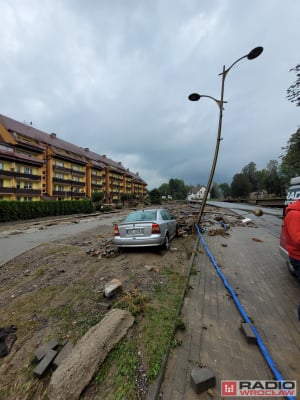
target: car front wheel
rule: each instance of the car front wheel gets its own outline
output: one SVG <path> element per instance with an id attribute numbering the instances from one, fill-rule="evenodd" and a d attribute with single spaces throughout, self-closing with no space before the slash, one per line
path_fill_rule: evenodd
<path id="1" fill-rule="evenodd" d="M 170 248 L 170 243 L 168 233 L 165 237 L 165 239 L 163 247 L 165 250 L 169 250 Z"/>

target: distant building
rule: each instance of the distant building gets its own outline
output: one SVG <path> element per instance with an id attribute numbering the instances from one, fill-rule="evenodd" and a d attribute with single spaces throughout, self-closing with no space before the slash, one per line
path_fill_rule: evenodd
<path id="1" fill-rule="evenodd" d="M 187 195 L 187 199 L 188 201 L 195 200 L 202 200 L 204 196 L 205 190 L 206 192 L 206 188 L 207 187 L 198 185 L 197 187 L 193 188 L 189 194 Z M 210 193 L 208 193 L 208 200 L 210 197 Z"/>
<path id="2" fill-rule="evenodd" d="M 87 148 L 83 148 L 62 140 L 54 133 L 45 133 L 29 125 L 19 122 L 0 114 L 0 200 L 16 200 L 23 201 L 48 200 L 68 200 L 90 198 L 94 192 L 103 192 L 107 203 L 120 202 L 122 194 L 130 194 L 138 198 L 143 198 L 146 194 L 146 182 L 136 173 L 131 172 L 123 166 L 121 162 L 117 162 L 104 155 L 96 154 Z"/>

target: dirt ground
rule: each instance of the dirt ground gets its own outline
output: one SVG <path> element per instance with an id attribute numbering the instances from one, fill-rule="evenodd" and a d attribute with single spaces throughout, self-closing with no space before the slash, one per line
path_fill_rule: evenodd
<path id="1" fill-rule="evenodd" d="M 115 278 L 122 282 L 122 293 L 131 294 L 141 293 L 150 299 L 157 285 L 165 286 L 167 277 L 164 272 L 171 270 L 179 274 L 183 277 L 187 275 L 196 237 L 191 228 L 196 211 L 184 204 L 171 207 L 171 211 L 179 218 L 182 229 L 180 237 L 173 239 L 170 250 L 140 249 L 118 251 L 112 244 L 112 226 L 105 226 L 68 237 L 58 242 L 45 243 L 19 256 L 0 267 L 0 328 L 15 327 L 17 337 L 7 356 L 0 358 L 0 399 L 10 400 L 43 398 L 49 379 L 49 375 L 42 379 L 34 378 L 33 374 L 34 364 L 34 352 L 42 344 L 56 336 L 59 340 L 68 339 L 74 343 L 94 324 L 98 322 L 112 305 L 111 300 L 103 297 L 105 285 Z M 19 224 L 14 224 L 14 229 L 26 229 L 32 222 Z M 217 214 L 208 214 L 211 220 L 222 212 L 218 210 Z"/>

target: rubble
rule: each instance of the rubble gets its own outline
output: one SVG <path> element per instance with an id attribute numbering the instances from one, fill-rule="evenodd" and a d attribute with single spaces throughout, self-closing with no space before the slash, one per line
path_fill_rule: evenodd
<path id="1" fill-rule="evenodd" d="M 68 356 L 62 362 L 52 375 L 49 387 L 49 400 L 56 400 L 79 399 L 83 390 L 92 378 L 96 370 L 116 343 L 118 343 L 127 332 L 134 322 L 134 317 L 128 311 L 117 309 L 113 309 L 96 325 L 91 328 L 79 341 Z"/>

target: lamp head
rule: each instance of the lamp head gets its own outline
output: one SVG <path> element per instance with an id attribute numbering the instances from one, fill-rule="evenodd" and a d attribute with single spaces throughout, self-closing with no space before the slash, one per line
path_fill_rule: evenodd
<path id="1" fill-rule="evenodd" d="M 197 93 L 193 93 L 189 95 L 188 99 L 191 101 L 198 101 L 201 97 L 202 96 Z"/>
<path id="2" fill-rule="evenodd" d="M 251 60 L 257 58 L 263 51 L 263 47 L 257 47 L 253 49 L 248 53 L 247 58 L 249 60 Z"/>

